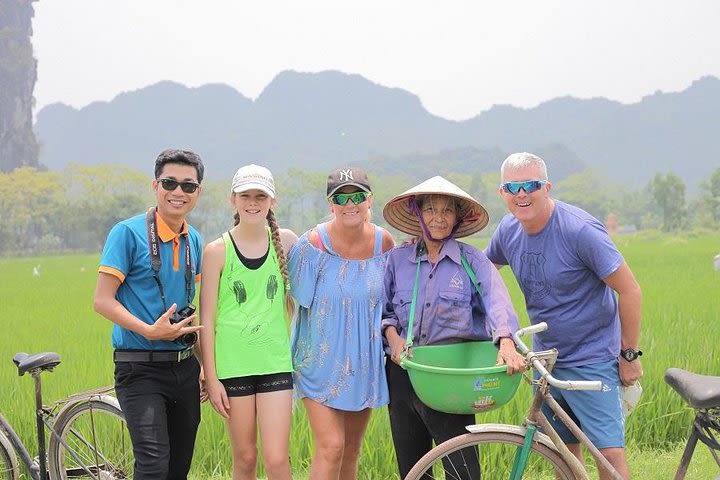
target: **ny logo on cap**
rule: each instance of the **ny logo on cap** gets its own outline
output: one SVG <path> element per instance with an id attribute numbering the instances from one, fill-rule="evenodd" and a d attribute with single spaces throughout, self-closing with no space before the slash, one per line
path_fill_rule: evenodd
<path id="1" fill-rule="evenodd" d="M 352 170 L 350 169 L 346 169 L 348 170 L 341 170 L 340 173 L 340 182 L 354 180 Z"/>

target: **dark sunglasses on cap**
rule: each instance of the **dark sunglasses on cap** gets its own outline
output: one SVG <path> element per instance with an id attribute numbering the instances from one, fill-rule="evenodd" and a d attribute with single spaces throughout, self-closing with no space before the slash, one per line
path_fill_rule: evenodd
<path id="1" fill-rule="evenodd" d="M 517 195 L 521 189 L 525 190 L 526 195 L 532 193 L 538 190 L 548 182 L 544 180 L 530 180 L 528 181 L 524 181 L 508 182 L 501 184 L 502 189 L 506 192 L 513 195 Z"/>
<path id="2" fill-rule="evenodd" d="M 360 192 L 346 193 L 340 193 L 332 195 L 330 198 L 333 203 L 341 206 L 345 206 L 351 200 L 356 206 L 366 201 L 370 195 L 370 192 L 358 191 Z"/>
<path id="3" fill-rule="evenodd" d="M 161 178 L 157 180 L 162 186 L 164 190 L 169 191 L 174 191 L 179 185 L 184 193 L 194 193 L 198 188 L 201 184 L 194 182 L 180 182 L 174 179 L 170 178 Z"/>

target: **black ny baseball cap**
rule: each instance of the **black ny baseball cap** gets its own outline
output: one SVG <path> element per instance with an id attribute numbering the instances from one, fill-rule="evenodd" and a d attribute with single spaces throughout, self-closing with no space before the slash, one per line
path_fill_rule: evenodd
<path id="1" fill-rule="evenodd" d="M 345 186 L 355 186 L 366 192 L 370 193 L 371 191 L 370 183 L 366 173 L 363 169 L 356 167 L 342 167 L 334 170 L 328 175 L 327 182 L 327 197 L 332 196 L 336 191 Z"/>

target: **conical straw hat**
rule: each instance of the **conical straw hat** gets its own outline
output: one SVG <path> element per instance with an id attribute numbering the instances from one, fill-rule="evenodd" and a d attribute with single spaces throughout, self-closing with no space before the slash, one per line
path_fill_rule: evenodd
<path id="1" fill-rule="evenodd" d="M 422 229 L 418 218 L 409 205 L 415 196 L 436 194 L 452 196 L 460 200 L 462 217 L 453 237 L 458 238 L 469 236 L 481 230 L 488 224 L 489 216 L 485 208 L 470 195 L 451 182 L 440 176 L 435 176 L 400 194 L 388 201 L 383 210 L 383 216 L 390 225 L 403 232 L 411 235 L 422 236 Z"/>

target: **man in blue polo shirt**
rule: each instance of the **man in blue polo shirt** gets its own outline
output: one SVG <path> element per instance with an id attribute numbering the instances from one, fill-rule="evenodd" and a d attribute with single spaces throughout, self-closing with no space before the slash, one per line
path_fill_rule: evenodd
<path id="1" fill-rule="evenodd" d="M 200 366 L 192 351 L 200 326 L 192 326 L 196 318 L 191 304 L 200 274 L 202 243 L 199 233 L 187 224 L 186 217 L 194 207 L 200 194 L 204 168 L 202 161 L 195 153 L 183 150 L 165 150 L 156 158 L 153 187 L 158 204 L 146 212 L 116 224 L 109 233 L 102 255 L 94 300 L 95 310 L 114 323 L 112 337 L 115 366 L 115 389 L 122 409 L 125 414 L 135 457 L 134 479 L 185 479 L 190 468 L 197 429 L 200 419 Z"/>

